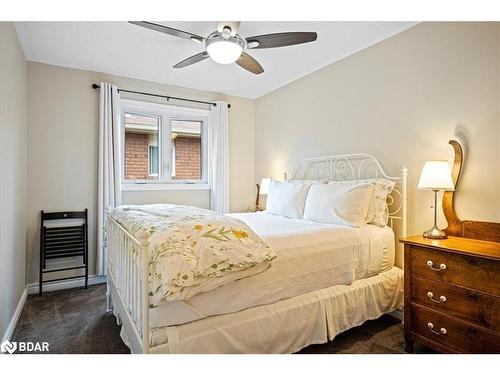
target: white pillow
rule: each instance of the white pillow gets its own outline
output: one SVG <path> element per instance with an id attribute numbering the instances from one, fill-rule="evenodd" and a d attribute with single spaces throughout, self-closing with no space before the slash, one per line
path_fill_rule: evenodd
<path id="1" fill-rule="evenodd" d="M 367 216 L 374 188 L 372 184 L 355 185 L 327 184 L 314 184 L 310 189 L 307 198 L 304 211 L 304 219 L 317 222 L 359 227 L 367 223 Z"/>
<path id="2" fill-rule="evenodd" d="M 303 217 L 305 201 L 311 184 L 304 182 L 283 182 L 272 180 L 270 182 L 267 198 L 266 207 L 266 211 L 270 213 L 287 217 L 292 218 L 302 219 Z"/>
<path id="3" fill-rule="evenodd" d="M 330 181 L 329 184 L 340 186 L 352 186 L 370 183 L 374 184 L 374 190 L 370 204 L 370 207 L 367 216 L 367 223 L 383 227 L 387 225 L 389 213 L 387 203 L 387 197 L 392 191 L 395 185 L 395 182 L 384 178 L 379 178 L 377 179 L 352 180 Z"/>
<path id="4" fill-rule="evenodd" d="M 395 186 L 395 182 L 382 178 L 375 180 L 374 185 L 374 191 L 371 204 L 370 205 L 370 209 L 368 214 L 369 222 L 370 223 L 378 226 L 385 227 L 387 224 L 389 216 L 389 210 L 387 204 L 387 199 L 390 194 Z"/>

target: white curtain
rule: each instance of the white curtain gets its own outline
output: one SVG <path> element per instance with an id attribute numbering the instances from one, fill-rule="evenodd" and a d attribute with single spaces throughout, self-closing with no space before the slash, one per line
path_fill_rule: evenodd
<path id="1" fill-rule="evenodd" d="M 108 83 L 100 82 L 100 108 L 99 131 L 99 154 L 98 177 L 98 226 L 97 261 L 96 270 L 98 275 L 106 275 L 106 262 L 104 229 L 105 213 L 106 209 L 121 205 L 121 181 L 120 152 L 121 144 L 120 139 L 121 135 L 120 124 L 121 119 L 120 100 L 120 96 L 117 87 Z"/>
<path id="2" fill-rule="evenodd" d="M 228 107 L 227 102 L 217 101 L 216 106 L 212 107 L 209 123 L 210 133 L 210 161 L 211 168 L 210 173 L 211 193 L 210 206 L 212 210 L 222 214 L 229 212 L 229 162 L 228 117 Z"/>

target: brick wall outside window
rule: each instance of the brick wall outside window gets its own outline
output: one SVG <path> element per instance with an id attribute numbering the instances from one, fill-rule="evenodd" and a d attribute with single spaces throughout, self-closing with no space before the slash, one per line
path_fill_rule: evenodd
<path id="1" fill-rule="evenodd" d="M 175 179 L 201 179 L 201 139 L 197 137 L 191 137 L 177 136 L 174 141 L 175 143 L 175 162 L 176 174 Z"/>
<path id="2" fill-rule="evenodd" d="M 148 162 L 149 144 L 148 135 L 144 134 L 127 132 L 125 135 L 125 179 L 145 179 L 156 178 L 149 176 L 149 166 Z"/>
<path id="3" fill-rule="evenodd" d="M 125 136 L 125 179 L 129 180 L 148 179 L 157 179 L 157 176 L 149 176 L 149 146 L 148 135 L 144 134 L 127 132 Z M 201 139 L 194 137 L 187 137 L 179 135 L 174 139 L 176 152 L 175 161 L 176 175 L 173 179 L 201 179 Z"/>

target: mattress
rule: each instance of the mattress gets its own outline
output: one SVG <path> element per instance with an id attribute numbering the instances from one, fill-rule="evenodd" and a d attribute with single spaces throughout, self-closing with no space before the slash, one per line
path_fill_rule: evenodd
<path id="1" fill-rule="evenodd" d="M 253 213 L 230 214 L 243 221 L 267 243 L 271 246 L 277 256 L 268 270 L 259 274 L 241 279 L 204 293 L 199 294 L 187 300 L 168 302 L 150 310 L 150 328 L 156 328 L 184 324 L 212 316 L 236 312 L 253 307 L 272 303 L 314 291 L 338 285 L 350 285 L 356 280 L 367 278 L 391 269 L 394 262 L 394 235 L 392 229 L 368 225 L 361 228 L 356 228 L 291 219 L 263 212 Z"/>

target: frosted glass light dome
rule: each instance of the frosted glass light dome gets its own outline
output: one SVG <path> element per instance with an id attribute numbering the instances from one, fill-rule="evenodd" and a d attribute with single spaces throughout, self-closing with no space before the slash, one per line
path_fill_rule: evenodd
<path id="1" fill-rule="evenodd" d="M 226 40 L 217 40 L 207 45 L 207 51 L 210 57 L 215 61 L 221 64 L 227 64 L 234 63 L 241 55 L 243 49 L 241 45 L 232 41 Z"/>

